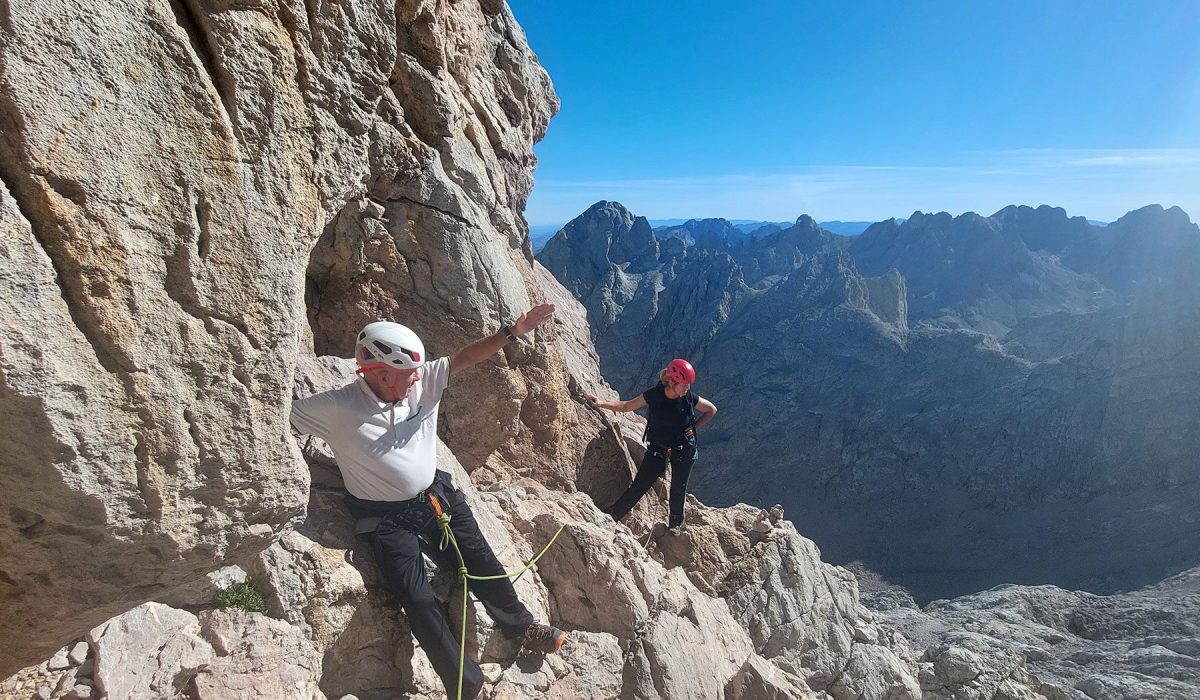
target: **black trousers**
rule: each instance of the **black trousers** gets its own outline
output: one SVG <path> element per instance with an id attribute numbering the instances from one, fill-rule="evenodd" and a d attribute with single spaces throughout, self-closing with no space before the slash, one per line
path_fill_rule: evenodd
<path id="1" fill-rule="evenodd" d="M 670 487 L 670 510 L 668 527 L 680 526 L 684 520 L 684 507 L 687 484 L 695 459 L 695 447 L 686 443 L 675 447 L 667 448 L 651 444 L 645 453 L 633 481 L 626 491 L 610 506 L 603 511 L 618 521 L 622 519 L 646 493 L 664 472 L 668 463 L 672 465 L 672 475 Z"/>
<path id="2" fill-rule="evenodd" d="M 386 588 L 399 599 L 414 636 L 426 653 L 450 697 L 454 697 L 457 689 L 460 644 L 451 631 L 444 612 L 434 595 L 422 556 L 421 538 L 432 545 L 425 549 L 441 566 L 457 575 L 459 563 L 451 545 L 443 551 L 436 550 L 441 534 L 427 496 L 423 494 L 417 498 L 401 502 L 366 501 L 347 494 L 347 504 L 355 518 L 384 516 L 377 528 L 367 535 Z M 452 486 L 449 474 L 438 470 L 433 483 L 427 491 L 437 495 L 444 511 L 451 516 L 450 526 L 469 572 L 473 575 L 491 575 L 503 573 L 504 569 L 482 534 L 462 492 Z M 533 621 L 533 616 L 517 596 L 511 580 L 504 578 L 490 581 L 470 581 L 470 590 L 481 601 L 504 635 L 510 638 L 520 636 Z M 463 698 L 474 698 L 483 686 L 483 676 L 478 664 L 467 657 L 463 672 Z"/>

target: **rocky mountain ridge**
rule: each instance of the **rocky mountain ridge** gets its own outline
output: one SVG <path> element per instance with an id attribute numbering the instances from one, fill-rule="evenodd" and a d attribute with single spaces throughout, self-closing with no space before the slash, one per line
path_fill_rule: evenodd
<path id="1" fill-rule="evenodd" d="M 780 500 L 833 561 L 861 560 L 928 599 L 966 593 L 1003 582 L 1046 582 L 1103 592 L 1138 587 L 1193 565 L 1200 529 L 1191 501 L 1200 487 L 1194 453 L 1200 439 L 1196 407 L 1200 369 L 1190 348 L 1200 342 L 1200 235 L 1182 211 L 1148 206 L 1101 230 L 1052 208 L 1008 208 L 991 217 L 916 214 L 905 222 L 882 222 L 853 240 L 835 237 L 804 216 L 791 228 L 753 243 L 710 249 L 676 240 L 652 241 L 642 220 L 615 203 L 601 202 L 589 209 L 547 244 L 538 258 L 585 304 L 605 377 L 626 397 L 648 386 L 667 359 L 687 355 L 701 372 L 697 390 L 722 409 L 702 441 L 703 462 L 691 477 L 702 498 L 715 502 Z"/>

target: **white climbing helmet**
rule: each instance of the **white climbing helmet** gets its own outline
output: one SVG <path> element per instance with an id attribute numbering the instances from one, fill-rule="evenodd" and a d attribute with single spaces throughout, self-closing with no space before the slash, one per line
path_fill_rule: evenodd
<path id="1" fill-rule="evenodd" d="M 359 334 L 355 350 L 355 357 L 361 371 L 378 367 L 405 370 L 417 369 L 423 364 L 425 351 L 422 342 L 412 330 L 400 324 L 382 321 L 368 324 Z"/>

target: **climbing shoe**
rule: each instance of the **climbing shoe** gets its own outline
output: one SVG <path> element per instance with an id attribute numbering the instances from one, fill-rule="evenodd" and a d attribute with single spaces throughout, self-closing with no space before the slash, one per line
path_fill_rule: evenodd
<path id="1" fill-rule="evenodd" d="M 523 635 L 523 645 L 529 650 L 545 654 L 558 652 L 567 637 L 567 633 L 553 626 L 534 622 L 526 629 Z"/>

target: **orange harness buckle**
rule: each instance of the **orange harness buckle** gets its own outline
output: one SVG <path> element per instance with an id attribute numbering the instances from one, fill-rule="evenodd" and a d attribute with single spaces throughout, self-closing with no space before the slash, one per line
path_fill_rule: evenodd
<path id="1" fill-rule="evenodd" d="M 439 500 L 435 494 L 429 492 L 428 496 L 432 507 L 434 511 L 436 516 L 440 518 L 444 513 Z"/>

